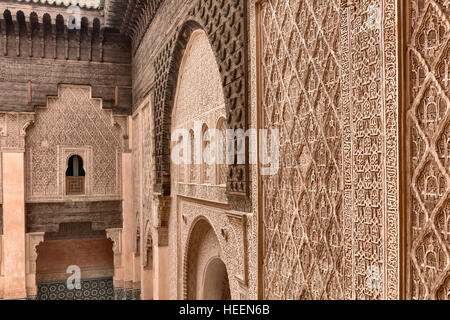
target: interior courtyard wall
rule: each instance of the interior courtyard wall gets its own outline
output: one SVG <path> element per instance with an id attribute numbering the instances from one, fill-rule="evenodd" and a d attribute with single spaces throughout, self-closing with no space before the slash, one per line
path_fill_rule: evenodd
<path id="1" fill-rule="evenodd" d="M 196 31 L 191 36 L 180 67 L 178 84 L 172 118 L 172 132 L 180 129 L 192 132 L 196 121 L 201 128 L 205 126 L 214 130 L 218 121 L 225 116 L 225 108 L 222 87 L 216 61 L 207 37 L 203 31 Z M 208 172 L 211 176 L 205 180 L 202 171 L 204 164 L 181 164 L 172 166 L 172 196 L 171 215 L 169 219 L 169 244 L 170 256 L 169 265 L 173 268 L 171 273 L 177 274 L 177 277 L 172 277 L 170 285 L 171 289 L 178 288 L 179 292 L 183 284 L 179 282 L 183 277 L 181 266 L 185 263 L 183 260 L 185 243 L 186 239 L 182 239 L 190 228 L 190 224 L 186 223 L 187 213 L 182 211 L 182 204 L 190 198 L 226 204 L 225 186 L 217 186 L 214 166 L 209 166 Z M 198 206 L 197 215 L 203 215 L 208 206 Z M 171 297 L 176 298 L 180 293 L 172 292 Z M 189 146 L 189 147 L 193 145 L 192 140 Z M 217 226 L 218 229 L 225 226 Z M 194 221 L 197 216 L 193 216 Z"/>
<path id="2" fill-rule="evenodd" d="M 105 239 L 79 239 L 75 240 L 58 240 L 46 241 L 37 246 L 38 256 L 36 263 L 36 279 L 38 283 L 49 283 L 67 280 L 67 270 L 69 266 L 75 265 L 80 267 L 81 275 L 81 279 L 90 279 L 113 278 L 114 266 L 111 240 Z"/>
<path id="3" fill-rule="evenodd" d="M 152 24 L 139 45 L 133 58 L 133 70 L 134 87 L 133 94 L 135 102 L 134 106 L 137 108 L 142 100 L 146 98 L 156 84 L 152 81 L 156 77 L 154 66 L 156 57 L 161 55 L 161 51 L 165 50 L 174 44 L 174 37 L 180 28 L 187 20 L 188 13 L 197 3 L 186 1 L 166 1 L 160 8 Z M 236 284 L 240 293 L 234 296 L 242 298 L 249 297 L 255 298 L 256 284 L 252 283 L 252 292 L 250 293 L 248 288 L 249 284 L 249 274 L 253 273 L 252 280 L 256 280 L 255 272 L 249 272 L 248 257 L 253 255 L 248 253 L 248 238 L 253 237 L 253 233 L 246 230 L 254 230 L 253 226 L 256 220 L 247 203 L 242 202 L 241 208 L 245 208 L 246 214 L 238 213 L 234 212 L 225 214 L 226 219 L 224 223 L 229 225 L 227 234 L 233 234 L 236 239 L 240 260 L 236 268 L 239 269 Z M 213 198 L 218 200 L 224 204 L 227 202 L 227 197 L 217 188 L 210 188 L 214 195 Z M 243 11 L 237 12 L 232 11 L 233 15 L 228 19 L 240 19 L 244 15 Z M 242 57 L 240 50 L 233 59 L 237 61 Z M 236 69 L 239 76 L 243 76 L 244 70 Z M 195 192 L 199 195 L 193 197 L 201 198 L 200 193 L 193 188 L 191 192 Z M 220 8 L 220 2 L 213 2 L 213 6 Z M 237 36 L 239 41 L 243 41 L 243 34 Z M 179 59 L 183 56 L 184 50 L 180 54 Z M 187 195 L 189 190 L 185 189 L 184 193 Z M 239 9 L 243 8 L 242 0 Z M 226 23 L 222 19 L 219 23 Z M 257 244 L 255 239 L 253 245 Z M 251 250 L 256 249 L 252 246 Z M 245 29 L 239 29 L 240 32 Z M 239 46 L 239 50 L 243 49 Z M 240 87 L 236 84 L 236 88 Z M 175 296 L 172 292 L 171 296 Z"/>
<path id="4" fill-rule="evenodd" d="M 76 154 L 81 156 L 86 174 L 85 193 L 79 198 L 103 200 L 121 199 L 121 159 L 122 145 L 121 128 L 114 125 L 112 110 L 103 110 L 101 100 L 91 98 L 91 91 L 89 87 L 62 85 L 59 89 L 58 97 L 49 98 L 47 107 L 37 109 L 34 124 L 27 132 L 26 145 L 27 185 L 27 201 L 37 201 L 41 202 L 67 199 L 65 179 L 69 156 Z"/>
<path id="5" fill-rule="evenodd" d="M 153 147 L 152 135 L 153 122 L 151 106 L 151 96 L 149 96 L 139 107 L 133 114 L 133 181 L 134 179 L 133 192 L 134 229 L 133 233 L 134 251 L 139 258 L 140 287 L 141 295 L 145 298 L 153 297 L 153 254 L 154 250 L 153 245 L 154 231 L 153 208 L 153 179 L 152 181 L 153 171 L 152 149 Z"/>
<path id="6" fill-rule="evenodd" d="M 399 15 L 400 4 L 407 1 L 381 0 L 348 1 L 294 0 L 249 0 L 249 62 L 250 106 L 249 123 L 252 128 L 280 128 L 281 140 L 280 171 L 273 177 L 258 177 L 258 166 L 250 166 L 251 209 L 245 214 L 230 211 L 228 198 L 221 186 L 204 186 L 176 181 L 179 170 L 172 165 L 172 198 L 169 226 L 170 274 L 170 298 L 183 298 L 185 288 L 183 262 L 190 228 L 200 216 L 210 222 L 218 239 L 230 277 L 233 298 L 398 299 L 404 289 L 408 298 L 444 298 L 449 289 L 450 249 L 448 245 L 449 173 L 448 169 L 449 111 L 448 73 L 449 9 L 446 1 L 411 1 L 405 8 L 405 21 Z M 162 51 L 172 47 L 173 36 L 184 23 L 193 2 L 186 0 L 166 0 L 162 5 L 133 56 L 134 134 L 132 163 L 133 177 L 133 199 L 125 235 L 127 252 L 139 253 L 142 270 L 150 271 L 152 267 L 147 265 L 148 247 L 159 241 L 151 226 L 158 211 L 153 204 L 155 120 L 154 113 L 155 61 Z M 59 190 L 38 191 L 32 201 L 62 199 Z M 405 224 L 405 270 L 401 269 L 403 244 L 400 235 L 401 224 Z M 127 267 L 127 276 L 131 282 L 138 278 L 136 268 Z M 409 53 L 401 63 L 400 43 L 404 40 Z M 0 114 L 0 126 L 14 118 L 15 114 Z M 405 90 L 405 110 L 402 109 L 399 92 L 400 84 Z M 402 40 L 400 32 L 399 22 L 405 23 L 407 37 Z M 219 112 L 203 121 L 211 128 Z M 45 148 L 46 141 L 36 141 L 32 148 Z M 8 137 L 0 130 L 2 143 L 9 143 Z M 192 97 L 181 94 L 179 100 L 185 102 Z M 120 199 L 116 186 L 111 197 Z M 404 178 L 401 171 L 409 168 L 411 172 Z M 193 82 L 180 80 L 180 88 Z M 17 133 L 19 148 L 24 135 Z M 406 68 L 405 79 L 401 78 L 402 67 Z M 399 131 L 403 120 L 407 131 Z M 32 188 L 27 190 L 27 197 L 34 195 Z M 405 149 L 401 151 L 400 133 Z"/>
<path id="7" fill-rule="evenodd" d="M 262 177 L 260 187 L 261 244 L 259 266 L 262 272 L 261 296 L 266 298 L 361 299 L 398 299 L 400 295 L 400 257 L 399 124 L 399 65 L 398 2 L 385 0 L 356 2 L 348 1 L 257 1 L 256 13 L 256 63 L 254 76 L 257 80 L 257 108 L 261 113 L 260 128 L 274 127 L 280 129 L 280 170 L 276 176 Z"/>

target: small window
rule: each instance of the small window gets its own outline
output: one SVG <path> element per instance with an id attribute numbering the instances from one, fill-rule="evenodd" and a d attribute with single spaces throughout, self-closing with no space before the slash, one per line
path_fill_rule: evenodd
<path id="1" fill-rule="evenodd" d="M 83 164 L 83 160 L 79 155 L 74 155 L 69 158 L 68 165 L 66 172 L 66 195 L 83 195 L 85 192 L 85 172 Z"/>

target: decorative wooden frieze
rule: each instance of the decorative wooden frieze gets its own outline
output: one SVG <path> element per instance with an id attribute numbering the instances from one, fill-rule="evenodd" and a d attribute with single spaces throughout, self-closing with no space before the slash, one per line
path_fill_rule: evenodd
<path id="1" fill-rule="evenodd" d="M 0 60 L 0 90 L 8 90 L 8 95 L 3 95 L 0 100 L 0 109 L 4 111 L 27 111 L 32 112 L 34 107 L 45 105 L 47 96 L 54 95 L 59 84 L 64 83 L 91 85 L 100 91 L 98 96 L 104 100 L 104 107 L 114 109 L 115 113 L 126 114 L 131 111 L 131 62 L 130 41 L 127 36 L 106 29 L 101 21 L 101 16 L 91 17 L 81 15 L 80 29 L 71 30 L 67 25 L 67 20 L 61 15 L 51 17 L 52 13 L 28 11 L 21 7 L 9 6 L 5 9 L 4 4 L 0 3 L 0 33 L 0 46 L 6 59 Z M 114 91 L 115 87 L 119 88 L 119 97 L 115 100 Z M 112 80 L 110 74 L 120 75 Z"/>
<path id="2" fill-rule="evenodd" d="M 136 1 L 127 1 L 125 12 L 119 12 L 122 17 L 121 22 L 120 29 L 122 33 L 128 35 L 133 41 L 133 54 L 135 53 L 154 18 L 160 6 L 163 2 L 163 0 L 144 0 Z M 112 14 L 111 16 L 107 16 L 107 22 L 114 21 L 117 14 Z M 119 6 L 122 4 L 115 4 L 115 6 Z"/>
<path id="3" fill-rule="evenodd" d="M 97 201 L 77 200 L 79 201 L 53 202 L 26 203 L 26 229 L 27 233 L 41 232 L 56 233 L 60 231 L 61 224 L 70 223 L 82 223 L 91 222 L 93 231 L 102 231 L 113 228 L 121 228 L 123 224 L 122 217 L 122 204 L 121 200 L 111 201 Z"/>

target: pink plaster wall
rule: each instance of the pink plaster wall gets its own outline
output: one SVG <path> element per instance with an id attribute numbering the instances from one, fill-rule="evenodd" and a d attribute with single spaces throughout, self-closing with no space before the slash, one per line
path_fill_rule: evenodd
<path id="1" fill-rule="evenodd" d="M 79 266 L 81 268 L 106 267 L 114 267 L 112 245 L 111 240 L 103 239 L 81 239 L 79 240 L 67 240 L 47 241 L 38 246 L 37 272 L 62 271 L 66 271 L 68 266 L 73 265 Z"/>

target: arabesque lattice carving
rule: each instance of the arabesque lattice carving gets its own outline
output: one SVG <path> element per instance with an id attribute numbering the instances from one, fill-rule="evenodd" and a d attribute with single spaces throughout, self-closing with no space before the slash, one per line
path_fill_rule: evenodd
<path id="1" fill-rule="evenodd" d="M 271 0 L 261 4 L 260 20 L 262 41 L 262 114 L 263 128 L 278 128 L 280 132 L 280 169 L 277 175 L 263 177 L 264 237 L 264 299 L 343 299 L 343 268 L 342 264 L 343 246 L 342 180 L 341 148 L 342 132 L 340 102 L 339 62 L 337 53 L 339 34 L 339 2 L 333 1 L 303 0 L 299 1 Z"/>
<path id="2" fill-rule="evenodd" d="M 346 299 L 399 299 L 399 259 L 400 255 L 399 242 L 399 139 L 398 135 L 399 121 L 398 108 L 399 104 L 398 61 L 398 2 L 394 0 L 369 0 L 359 1 L 341 0 L 341 42 L 340 46 L 341 64 L 343 142 L 344 218 L 343 222 L 344 234 L 344 293 Z"/>
<path id="3" fill-rule="evenodd" d="M 399 299 L 399 193 L 398 152 L 398 52 L 397 5 L 395 0 L 333 1 L 309 1 L 268 0 L 260 4 L 262 115 L 263 127 L 280 129 L 280 169 L 277 175 L 263 178 L 264 242 L 264 297 L 282 299 Z"/>
<path id="4" fill-rule="evenodd" d="M 47 108 L 36 109 L 36 122 L 27 132 L 26 143 L 27 173 L 27 199 L 58 199 L 64 196 L 63 189 L 65 172 L 68 167 L 63 153 L 57 151 L 61 149 L 89 149 L 92 156 L 91 165 L 89 169 L 86 189 L 89 190 L 89 196 L 102 197 L 120 197 L 121 191 L 121 185 L 120 181 L 122 140 L 121 129 L 114 125 L 112 111 L 102 109 L 101 99 L 91 99 L 91 89 L 87 87 L 62 85 L 59 89 L 59 96 L 48 99 Z"/>
<path id="5" fill-rule="evenodd" d="M 143 195 L 142 203 L 143 207 L 143 226 L 149 221 L 153 221 L 152 207 L 153 195 L 153 179 L 154 175 L 153 162 L 153 130 L 152 119 L 151 104 L 149 103 L 142 109 L 141 116 L 142 116 L 143 138 L 142 155 L 143 167 L 142 171 Z"/>
<path id="6" fill-rule="evenodd" d="M 450 128 L 450 2 L 445 0 L 429 1 L 411 0 L 409 4 L 409 14 L 410 26 L 408 44 L 409 73 L 410 81 L 407 117 L 408 136 L 407 145 L 407 158 L 409 170 L 408 175 L 408 209 L 408 251 L 407 262 L 408 284 L 408 299 L 449 299 L 450 287 Z"/>

